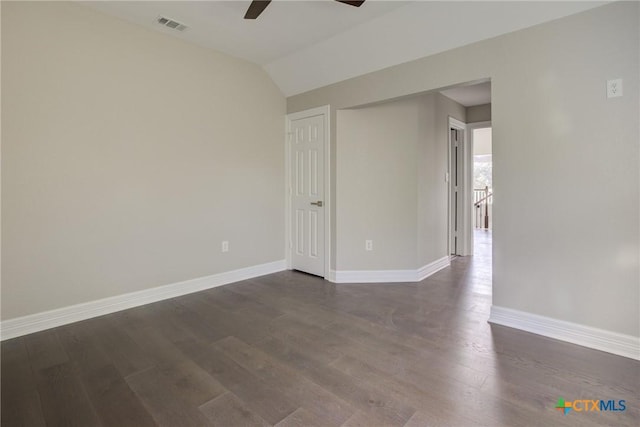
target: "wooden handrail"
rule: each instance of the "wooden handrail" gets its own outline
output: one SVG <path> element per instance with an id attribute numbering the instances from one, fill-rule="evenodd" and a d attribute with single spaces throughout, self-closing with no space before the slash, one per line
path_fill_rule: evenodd
<path id="1" fill-rule="evenodd" d="M 477 207 L 490 197 L 492 196 L 492 193 L 488 193 L 486 196 L 474 203 L 474 206 Z"/>
<path id="2" fill-rule="evenodd" d="M 493 196 L 489 191 L 489 187 L 486 185 L 484 189 L 474 189 L 474 198 L 479 195 L 484 194 L 484 197 L 474 202 L 474 207 L 479 210 L 477 211 L 480 216 L 475 216 L 476 228 L 483 228 L 479 223 L 483 218 L 484 220 L 484 228 L 489 230 L 489 206 L 488 199 Z M 484 205 L 484 218 L 482 216 L 482 205 Z"/>

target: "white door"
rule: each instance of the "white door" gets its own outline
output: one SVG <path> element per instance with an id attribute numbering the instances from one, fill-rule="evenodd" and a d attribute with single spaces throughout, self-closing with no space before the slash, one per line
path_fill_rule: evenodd
<path id="1" fill-rule="evenodd" d="M 291 151 L 290 155 L 291 187 L 291 254 L 292 268 L 298 270 L 324 277 L 325 273 L 325 241 L 324 158 L 325 152 L 324 115 L 309 117 L 291 121 Z"/>
<path id="2" fill-rule="evenodd" d="M 461 204 L 460 189 L 462 177 L 461 170 L 462 161 L 461 157 L 462 131 L 454 127 L 450 127 L 450 200 L 450 255 L 460 255 L 460 240 L 457 238 L 460 237 L 461 219 L 462 206 Z"/>

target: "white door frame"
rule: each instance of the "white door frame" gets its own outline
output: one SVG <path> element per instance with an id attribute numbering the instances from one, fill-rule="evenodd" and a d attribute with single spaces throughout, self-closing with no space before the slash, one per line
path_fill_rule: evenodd
<path id="1" fill-rule="evenodd" d="M 291 143 L 292 139 L 291 124 L 294 120 L 318 116 L 324 116 L 324 192 L 323 200 L 324 206 L 324 271 L 323 276 L 325 279 L 329 276 L 331 255 L 331 217 L 332 207 L 331 203 L 330 146 L 330 105 L 315 108 L 286 115 L 285 120 L 286 137 L 285 140 L 285 256 L 287 269 L 292 269 L 292 234 L 291 230 L 292 226 L 291 209 L 292 186 L 291 177 Z"/>
<path id="2" fill-rule="evenodd" d="M 459 147 L 459 158 L 462 159 L 462 164 L 457 166 L 462 170 L 461 180 L 459 180 L 458 190 L 461 203 L 460 209 L 462 209 L 461 219 L 458 230 L 458 255 L 466 256 L 472 255 L 473 249 L 472 214 L 472 193 L 471 189 L 473 180 L 473 151 L 469 141 L 468 128 L 467 124 L 449 116 L 447 129 L 448 139 L 448 145 L 449 161 L 448 163 L 449 191 L 448 238 L 448 253 L 451 254 L 452 250 L 451 246 L 452 234 L 451 214 L 453 209 L 453 204 L 451 196 L 454 179 L 451 175 L 451 160 L 452 156 L 451 133 L 451 128 L 459 129 L 462 133 L 462 143 Z"/>
<path id="3" fill-rule="evenodd" d="M 474 161 L 473 157 L 474 149 L 473 132 L 475 129 L 490 128 L 492 127 L 492 121 L 483 121 L 481 122 L 476 122 L 467 124 L 468 144 L 468 156 L 470 167 L 470 176 L 468 182 L 468 189 L 473 190 L 473 175 Z M 470 238 L 469 255 L 473 255 L 474 243 L 474 236 L 472 231 L 470 233 Z M 468 230 L 473 230 L 473 216 L 475 213 L 475 209 L 471 206 L 469 214 L 472 215 L 469 217 L 470 225 Z M 471 192 L 470 195 L 470 203 L 473 204 L 473 193 Z"/>

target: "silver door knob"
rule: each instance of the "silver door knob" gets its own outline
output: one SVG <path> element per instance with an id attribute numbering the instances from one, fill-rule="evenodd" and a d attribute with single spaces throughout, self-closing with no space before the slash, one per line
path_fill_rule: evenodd
<path id="1" fill-rule="evenodd" d="M 314 205 L 320 207 L 324 206 L 322 201 L 318 201 L 316 202 L 312 202 L 309 204 Z"/>

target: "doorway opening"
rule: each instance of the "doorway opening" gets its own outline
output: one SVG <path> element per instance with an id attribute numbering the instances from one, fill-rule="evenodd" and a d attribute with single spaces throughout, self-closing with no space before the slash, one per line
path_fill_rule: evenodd
<path id="1" fill-rule="evenodd" d="M 485 128 L 477 128 L 472 130 L 473 146 L 473 157 L 474 221 L 473 219 L 474 228 L 489 231 L 492 229 L 493 214 L 492 210 L 493 200 L 492 171 L 492 130 L 490 126 Z"/>
<path id="2" fill-rule="evenodd" d="M 477 275 L 486 279 L 478 282 L 474 289 L 475 292 L 488 295 L 492 294 L 492 248 L 493 238 L 492 234 L 493 220 L 492 145 L 492 133 L 491 122 L 482 122 L 469 125 L 468 131 L 472 149 L 472 156 L 473 180 L 472 184 L 473 194 L 472 217 L 473 237 L 473 265 Z"/>
<path id="3" fill-rule="evenodd" d="M 493 221 L 493 195 L 492 172 L 492 130 L 490 122 L 483 122 L 470 125 L 468 130 L 471 141 L 472 151 L 473 182 L 472 186 L 473 190 L 472 221 L 474 245 L 474 253 L 484 253 L 491 250 Z"/>
<path id="4" fill-rule="evenodd" d="M 492 197 L 488 196 L 481 201 L 489 192 L 486 184 L 482 188 L 482 196 L 474 190 L 479 189 L 474 182 L 474 136 L 482 142 L 480 135 L 491 131 L 491 81 L 485 81 L 472 84 L 463 84 L 442 90 L 439 92 L 463 108 L 464 112 L 457 111 L 463 121 L 457 120 L 450 116 L 447 125 L 449 135 L 448 158 L 448 173 L 447 178 L 449 193 L 449 227 L 448 231 L 450 256 L 469 256 L 474 254 L 474 235 L 476 227 L 481 221 L 476 217 L 479 213 L 475 203 L 480 202 L 483 215 L 488 214 L 490 223 L 492 216 Z M 489 177 L 492 172 L 488 171 Z"/>

